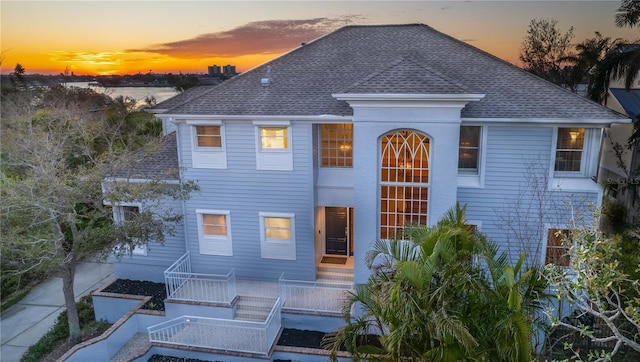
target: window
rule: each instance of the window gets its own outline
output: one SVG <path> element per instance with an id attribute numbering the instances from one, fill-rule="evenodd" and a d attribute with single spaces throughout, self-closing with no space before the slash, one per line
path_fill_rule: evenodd
<path id="1" fill-rule="evenodd" d="M 461 126 L 460 129 L 459 157 L 458 162 L 458 168 L 459 172 L 464 173 L 477 175 L 479 170 L 480 156 L 481 126 Z"/>
<path id="2" fill-rule="evenodd" d="M 271 213 L 259 213 L 261 233 L 261 254 L 262 258 L 290 260 L 296 260 L 295 229 L 295 220 L 293 214 Z"/>
<path id="3" fill-rule="evenodd" d="M 405 130 L 390 132 L 381 138 L 380 220 L 380 239 L 402 238 L 405 225 L 412 224 L 427 225 L 429 178 L 429 163 L 430 142 L 427 136 L 417 132 Z"/>
<path id="4" fill-rule="evenodd" d="M 353 139 L 352 124 L 322 124 L 320 127 L 320 167 L 352 167 L 352 147 Z"/>
<path id="5" fill-rule="evenodd" d="M 112 211 L 113 213 L 114 221 L 119 224 L 124 224 L 128 222 L 135 222 L 139 215 L 140 211 L 140 205 L 118 205 L 113 207 Z M 147 245 L 135 245 L 133 251 L 130 253 L 133 255 L 147 255 Z M 123 244 L 116 247 L 116 252 L 125 254 L 129 253 L 130 249 L 130 244 Z M 133 241 L 135 242 L 135 238 Z"/>
<path id="6" fill-rule="evenodd" d="M 554 170 L 560 172 L 582 172 L 585 139 L 585 129 L 581 128 L 559 128 L 557 134 L 557 138 L 555 164 Z"/>
<path id="7" fill-rule="evenodd" d="M 256 128 L 256 166 L 258 170 L 280 170 L 289 171 L 293 170 L 293 159 L 291 143 L 291 127 L 288 121 L 253 121 Z"/>
<path id="8" fill-rule="evenodd" d="M 187 123 L 191 125 L 192 139 L 192 164 L 194 168 L 227 169 L 226 151 L 224 132 L 225 128 L 221 121 L 188 121 Z"/>
<path id="9" fill-rule="evenodd" d="M 232 256 L 232 242 L 230 228 L 230 212 L 218 210 L 201 210 L 196 210 L 198 227 L 200 254 L 228 256 Z"/>
<path id="10" fill-rule="evenodd" d="M 221 126 L 195 126 L 196 129 L 197 147 L 201 147 L 222 148 Z"/>
<path id="11" fill-rule="evenodd" d="M 552 264 L 559 266 L 568 267 L 570 264 L 570 256 L 569 252 L 571 244 L 570 239 L 569 230 L 565 229 L 549 229 L 547 239 L 547 243 L 545 260 L 545 264 Z"/>
<path id="12" fill-rule="evenodd" d="M 265 150 L 269 150 L 288 149 L 287 127 L 260 127 L 260 141 L 261 149 Z"/>

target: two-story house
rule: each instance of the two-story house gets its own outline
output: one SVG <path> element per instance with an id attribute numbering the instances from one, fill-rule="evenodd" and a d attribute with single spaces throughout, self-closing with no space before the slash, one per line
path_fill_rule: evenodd
<path id="1" fill-rule="evenodd" d="M 467 220 L 515 256 L 526 250 L 531 261 L 565 263 L 566 247 L 552 236 L 588 209 L 588 204 L 600 205 L 602 190 L 595 180 L 602 130 L 615 122 L 630 122 L 619 114 L 537 77 L 472 46 L 421 24 L 372 26 L 348 26 L 304 44 L 279 57 L 216 86 L 194 88 L 149 110 L 163 120 L 165 138 L 161 152 L 141 160 L 126 176 L 141 181 L 161 176 L 169 180 L 195 180 L 201 189 L 189 200 L 169 206 L 184 211 L 183 228 L 162 245 L 150 244 L 115 263 L 115 273 L 119 278 L 167 281 L 170 299 L 180 300 L 178 289 L 185 287 L 190 279 L 201 281 L 192 288 L 206 290 L 204 274 L 222 275 L 226 303 L 243 297 L 242 283 L 257 282 L 273 286 L 282 313 L 291 312 L 283 325 L 305 318 L 304 313 L 322 318 L 340 310 L 310 303 L 295 305 L 295 296 L 305 295 L 318 303 L 326 294 L 336 306 L 335 286 L 365 283 L 369 274 L 363 260 L 371 241 L 396 237 L 409 222 L 433 226 L 456 202 L 467 205 Z M 145 206 L 141 204 L 113 205 L 117 217 Z M 166 315 L 205 313 L 202 305 L 196 310 L 181 306 Z M 237 311 L 219 319 L 240 319 Z M 168 175 L 168 168 L 180 171 Z"/>

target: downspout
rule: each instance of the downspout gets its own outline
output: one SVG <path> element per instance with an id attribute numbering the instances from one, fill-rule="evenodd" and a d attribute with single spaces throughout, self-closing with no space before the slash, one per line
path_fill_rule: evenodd
<path id="1" fill-rule="evenodd" d="M 181 188 L 182 187 L 182 183 L 184 179 L 183 176 L 183 169 L 182 164 L 180 143 L 179 132 L 179 125 L 174 121 L 172 117 L 167 120 L 175 125 L 177 155 L 178 159 L 178 169 Z M 187 235 L 186 209 L 186 200 L 182 198 L 181 203 L 183 219 L 183 228 L 185 248 L 185 253 L 189 251 Z"/>

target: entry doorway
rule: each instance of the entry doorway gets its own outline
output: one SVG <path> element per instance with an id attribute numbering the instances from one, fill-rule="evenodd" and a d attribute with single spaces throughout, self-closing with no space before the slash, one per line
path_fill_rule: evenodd
<path id="1" fill-rule="evenodd" d="M 353 256 L 353 208 L 345 207 L 325 207 L 325 254 L 330 255 L 336 255 Z"/>

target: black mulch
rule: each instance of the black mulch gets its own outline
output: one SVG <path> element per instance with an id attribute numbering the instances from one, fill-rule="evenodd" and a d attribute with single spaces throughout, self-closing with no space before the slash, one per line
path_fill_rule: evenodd
<path id="1" fill-rule="evenodd" d="M 326 333 L 315 331 L 292 329 L 288 329 L 284 328 L 282 332 L 280 338 L 277 343 L 278 345 L 311 348 L 321 349 L 321 342 L 325 334 Z"/>
<path id="2" fill-rule="evenodd" d="M 102 290 L 105 292 L 145 296 L 149 296 L 153 297 L 141 308 L 148 310 L 165 311 L 164 300 L 166 297 L 166 291 L 165 284 L 146 281 L 141 281 L 125 279 L 118 279 Z"/>

